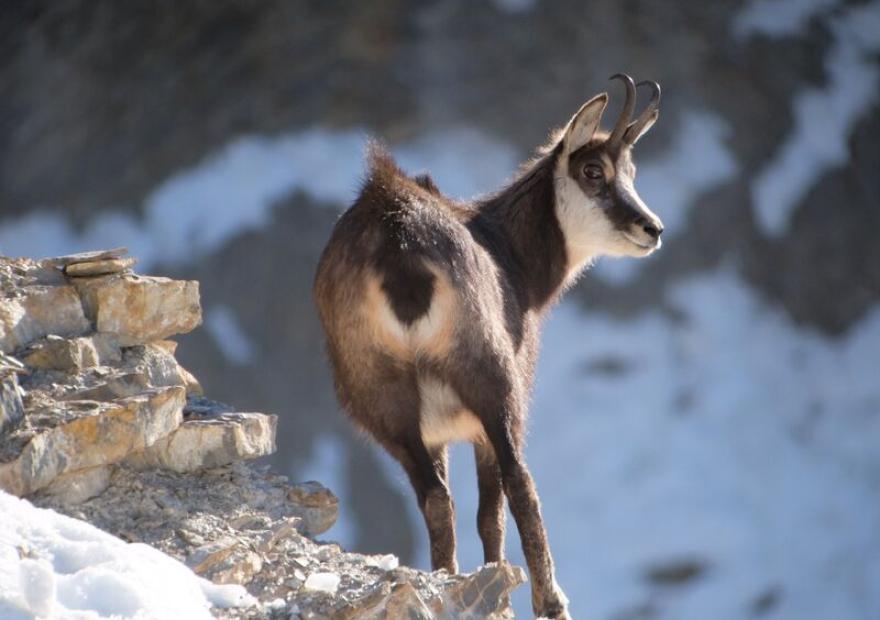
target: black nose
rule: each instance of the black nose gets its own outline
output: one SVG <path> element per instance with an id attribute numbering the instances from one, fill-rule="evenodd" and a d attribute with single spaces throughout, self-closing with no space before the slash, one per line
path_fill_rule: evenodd
<path id="1" fill-rule="evenodd" d="M 659 226 L 656 226 L 650 223 L 644 223 L 643 226 L 643 230 L 650 236 L 655 239 L 658 239 L 663 231 L 663 228 Z"/>
<path id="2" fill-rule="evenodd" d="M 638 216 L 635 222 L 636 226 L 641 226 L 645 233 L 657 240 L 663 231 L 663 227 L 659 223 L 655 225 L 649 221 L 643 216 Z"/>

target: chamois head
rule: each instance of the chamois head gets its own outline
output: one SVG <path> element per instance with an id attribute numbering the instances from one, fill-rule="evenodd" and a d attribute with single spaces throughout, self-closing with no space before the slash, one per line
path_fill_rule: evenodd
<path id="1" fill-rule="evenodd" d="M 629 76 L 617 73 L 610 79 L 620 79 L 626 85 L 626 100 L 620 117 L 610 134 L 600 131 L 599 124 L 608 101 L 607 92 L 597 95 L 583 105 L 564 129 L 557 151 L 555 171 L 556 213 L 565 237 L 570 271 L 574 272 L 594 258 L 603 255 L 643 257 L 650 254 L 661 246 L 660 236 L 663 230 L 662 222 L 641 200 L 633 185 L 636 169 L 632 159 L 632 146 L 653 126 L 659 115 L 660 86 L 650 81 L 638 83 L 650 87 L 653 95 L 646 108 L 636 120 L 632 121 L 637 87 Z"/>

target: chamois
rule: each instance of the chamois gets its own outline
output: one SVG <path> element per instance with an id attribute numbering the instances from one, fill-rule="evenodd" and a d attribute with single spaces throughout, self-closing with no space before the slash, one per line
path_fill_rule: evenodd
<path id="1" fill-rule="evenodd" d="M 610 134 L 598 130 L 609 96 L 603 92 L 588 101 L 506 188 L 470 203 L 445 198 L 427 174 L 409 178 L 380 146 L 371 146 L 368 176 L 356 201 L 339 219 L 318 265 L 314 289 L 339 400 L 352 419 L 400 462 L 412 483 L 429 532 L 432 568 L 456 572 L 454 506 L 448 489 L 446 444 L 455 441 L 471 441 L 475 450 L 479 491 L 477 523 L 486 563 L 502 559 L 505 495 L 520 534 L 531 578 L 533 610 L 538 617 L 569 618 L 566 597 L 557 585 L 536 489 L 522 454 L 528 401 L 534 375 L 541 318 L 588 263 L 600 255 L 647 256 L 660 247 L 661 223 L 635 192 L 631 147 L 659 118 L 659 85 L 648 81 L 653 96 L 643 112 L 632 122 L 637 86 L 628 75 L 615 74 L 627 89 L 622 113 Z"/>

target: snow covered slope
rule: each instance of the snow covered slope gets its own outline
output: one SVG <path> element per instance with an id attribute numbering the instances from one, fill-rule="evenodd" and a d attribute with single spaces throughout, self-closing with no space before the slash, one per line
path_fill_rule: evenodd
<path id="1" fill-rule="evenodd" d="M 243 587 L 235 585 L 216 585 L 197 576 L 182 563 L 145 544 L 128 544 L 84 522 L 64 516 L 50 510 L 36 508 L 28 502 L 0 491 L 0 618 L 7 620 L 24 620 L 36 617 L 78 620 L 98 620 L 104 618 L 168 619 L 173 618 L 211 618 L 210 606 L 229 607 L 250 605 L 252 600 Z"/>

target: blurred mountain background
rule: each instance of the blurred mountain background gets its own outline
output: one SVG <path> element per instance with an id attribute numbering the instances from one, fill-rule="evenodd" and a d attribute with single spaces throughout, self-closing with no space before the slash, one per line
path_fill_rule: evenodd
<path id="1" fill-rule="evenodd" d="M 880 1 L 768 0 L 709 2 L 531 0 L 322 2 L 294 0 L 191 1 L 34 0 L 4 2 L 0 12 L 0 253 L 33 257 L 125 245 L 140 259 L 139 272 L 200 280 L 206 326 L 182 339 L 178 357 L 216 398 L 247 409 L 279 413 L 279 450 L 273 464 L 295 479 L 318 478 L 343 497 L 343 518 L 328 535 L 356 551 L 397 553 L 405 563 L 428 567 L 425 530 L 402 471 L 349 427 L 334 398 L 310 288 L 316 262 L 335 220 L 357 192 L 366 137 L 382 137 L 411 172 L 431 170 L 440 188 L 461 199 L 495 188 L 591 95 L 610 89 L 614 119 L 623 96 L 607 76 L 620 71 L 662 83 L 662 119 L 636 149 L 639 193 L 667 226 L 664 249 L 646 261 L 599 260 L 548 320 L 531 420 L 528 455 L 541 496 L 561 584 L 572 600 L 573 616 L 618 620 L 740 618 L 873 620 L 880 617 L 880 46 Z M 470 449 L 458 448 L 452 454 L 463 570 L 472 570 L 482 559 L 475 528 L 476 486 Z M 507 539 L 510 558 L 523 564 L 513 523 Z M 525 589 L 516 604 L 525 618 L 529 608 Z"/>

